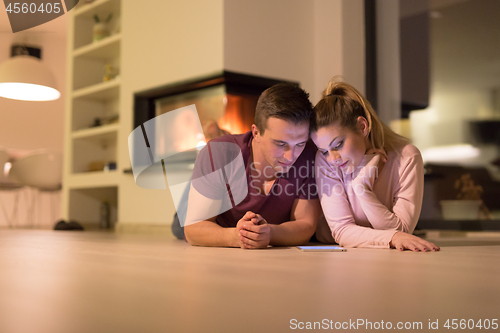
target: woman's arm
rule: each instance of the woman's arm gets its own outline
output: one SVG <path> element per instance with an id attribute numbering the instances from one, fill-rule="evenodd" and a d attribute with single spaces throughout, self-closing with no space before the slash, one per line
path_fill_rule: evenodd
<path id="1" fill-rule="evenodd" d="M 395 191 L 394 198 L 394 204 L 392 212 L 384 205 L 380 201 L 375 194 L 366 177 L 365 180 L 356 178 L 353 182 L 353 186 L 364 183 L 364 191 L 359 191 L 355 192 L 362 208 L 368 220 L 372 225 L 374 229 L 378 229 L 385 230 L 390 229 L 402 231 L 411 234 L 415 228 L 419 218 L 420 214 L 423 196 L 423 191 L 424 171 L 422 158 L 420 154 L 416 154 L 409 157 L 405 162 L 399 175 L 398 187 Z"/>
<path id="2" fill-rule="evenodd" d="M 407 249 L 415 252 L 440 251 L 439 247 L 433 244 L 413 235 L 393 229 L 378 230 L 356 225 L 345 190 L 344 185 L 338 174 L 327 172 L 327 162 L 317 158 L 316 163 L 317 169 L 316 178 L 320 194 L 320 198 L 326 221 L 332 233 L 334 240 L 341 245 L 347 247 L 394 248 L 401 250 Z M 387 208 L 381 204 L 377 197 L 378 208 L 389 212 Z M 418 220 L 419 211 L 416 218 Z"/>
<path id="3" fill-rule="evenodd" d="M 319 193 L 321 205 L 327 222 L 333 237 L 336 242 L 342 246 L 349 247 L 389 248 L 391 239 L 397 230 L 375 230 L 371 228 L 356 225 L 350 204 L 341 177 L 340 171 L 330 167 L 325 158 L 318 152 L 316 159 L 316 181 Z"/>

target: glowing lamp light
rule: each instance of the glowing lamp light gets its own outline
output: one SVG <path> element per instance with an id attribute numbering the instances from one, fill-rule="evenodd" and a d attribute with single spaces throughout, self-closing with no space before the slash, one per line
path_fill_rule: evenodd
<path id="1" fill-rule="evenodd" d="M 0 97 L 26 101 L 45 101 L 56 100 L 61 96 L 60 92 L 56 89 L 55 78 L 51 72 L 38 58 L 27 55 L 20 55 L 9 59 L 0 65 Z"/>
<path id="2" fill-rule="evenodd" d="M 455 145 L 436 147 L 430 148 L 423 151 L 422 155 L 424 162 L 434 162 L 436 163 L 460 161 L 466 159 L 474 158 L 480 156 L 480 150 L 468 144 L 461 144 L 459 145 Z"/>

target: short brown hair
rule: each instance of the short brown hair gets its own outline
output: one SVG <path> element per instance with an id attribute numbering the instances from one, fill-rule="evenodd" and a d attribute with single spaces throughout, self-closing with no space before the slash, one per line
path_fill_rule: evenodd
<path id="1" fill-rule="evenodd" d="M 297 124 L 309 121 L 312 114 L 312 105 L 309 99 L 309 94 L 296 84 L 290 83 L 279 83 L 265 90 L 261 95 L 257 103 L 254 122 L 262 135 L 265 131 L 268 118 L 273 117 L 291 122 Z"/>

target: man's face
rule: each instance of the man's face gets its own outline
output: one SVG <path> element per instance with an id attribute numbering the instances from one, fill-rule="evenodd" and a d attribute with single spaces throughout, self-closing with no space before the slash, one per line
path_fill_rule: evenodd
<path id="1" fill-rule="evenodd" d="M 267 121 L 267 125 L 263 134 L 259 131 L 255 125 L 251 126 L 255 141 L 259 144 L 260 151 L 267 165 L 266 167 L 271 167 L 274 173 L 286 173 L 295 162 L 304 149 L 309 136 L 309 122 L 307 121 L 299 124 L 295 124 L 291 122 L 273 117 L 270 117 Z M 270 170 L 262 170 L 268 175 L 270 175 Z"/>

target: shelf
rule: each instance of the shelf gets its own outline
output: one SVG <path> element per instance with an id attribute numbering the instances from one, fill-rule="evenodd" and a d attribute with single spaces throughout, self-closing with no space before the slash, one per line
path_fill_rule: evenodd
<path id="1" fill-rule="evenodd" d="M 449 230 L 472 231 L 500 231 L 500 220 L 457 220 L 427 219 L 420 219 L 417 225 L 419 229 L 424 230 Z"/>
<path id="2" fill-rule="evenodd" d="M 67 186 L 71 189 L 81 189 L 88 188 L 103 187 L 118 186 L 119 180 L 120 175 L 117 170 L 107 171 L 108 172 L 102 171 L 88 172 L 74 173 L 67 177 L 66 182 Z"/>
<path id="3" fill-rule="evenodd" d="M 120 79 L 118 78 L 107 82 L 103 82 L 83 88 L 74 91 L 72 95 L 73 98 L 85 98 L 97 100 L 108 100 L 117 97 L 119 94 Z"/>
<path id="4" fill-rule="evenodd" d="M 117 34 L 106 38 L 102 40 L 79 48 L 74 51 L 73 54 L 74 57 L 83 57 L 95 59 L 111 59 L 119 57 L 120 53 L 120 48 L 121 34 Z"/>
<path id="5" fill-rule="evenodd" d="M 99 131 L 93 135 L 78 137 L 72 139 L 72 171 L 74 174 L 91 172 L 89 170 L 91 163 L 100 163 L 104 164 L 110 162 L 117 162 L 117 141 L 118 133 L 117 131 L 111 132 L 105 132 Z"/>
<path id="6" fill-rule="evenodd" d="M 100 164 L 108 165 L 113 162 L 119 165 L 118 156 L 118 143 L 120 128 L 120 119 L 113 123 L 95 127 L 88 127 L 94 124 L 97 117 L 105 123 L 120 114 L 120 96 L 121 82 L 119 72 L 121 61 L 121 52 L 123 36 L 120 32 L 121 8 L 121 0 L 96 0 L 89 4 L 84 4 L 82 0 L 70 13 L 71 34 L 68 41 L 71 49 L 67 54 L 67 59 L 70 66 L 67 85 L 70 101 L 66 110 L 69 118 L 69 125 L 65 132 L 65 153 L 68 157 L 64 173 L 63 200 L 65 204 L 63 215 L 65 219 L 73 219 L 98 225 L 103 201 L 108 201 L 110 205 L 110 218 L 112 226 L 117 220 L 119 187 L 123 177 L 121 170 L 104 171 Z M 110 13 L 113 17 L 106 25 L 111 35 L 98 41 L 93 42 L 95 23 L 94 18 L 96 14 L 102 22 L 106 19 Z M 108 63 L 118 75 L 112 80 L 103 82 L 106 67 Z M 100 171 L 87 171 L 93 169 Z"/>
<path id="7" fill-rule="evenodd" d="M 73 10 L 73 14 L 75 18 L 79 18 L 92 19 L 94 14 L 103 14 L 111 12 L 117 14 L 120 10 L 120 2 L 116 0 L 98 0 L 90 4 L 86 4 L 80 7 Z"/>
<path id="8" fill-rule="evenodd" d="M 73 137 L 74 141 L 72 142 L 84 142 L 98 146 L 104 149 L 112 145 L 116 145 L 117 137 L 117 130 L 110 130 L 98 128 L 97 127 L 96 131 L 90 131 L 90 136 L 86 130 L 82 130 L 84 135 L 79 135 L 80 133 L 75 137 Z M 94 130 L 93 128 L 88 130 Z M 81 131 L 76 131 L 79 132 Z"/>
<path id="9" fill-rule="evenodd" d="M 90 137 L 115 132 L 117 132 L 119 127 L 119 123 L 114 123 L 116 124 L 105 125 L 91 128 L 83 129 L 72 132 L 72 135 L 73 139 Z"/>

